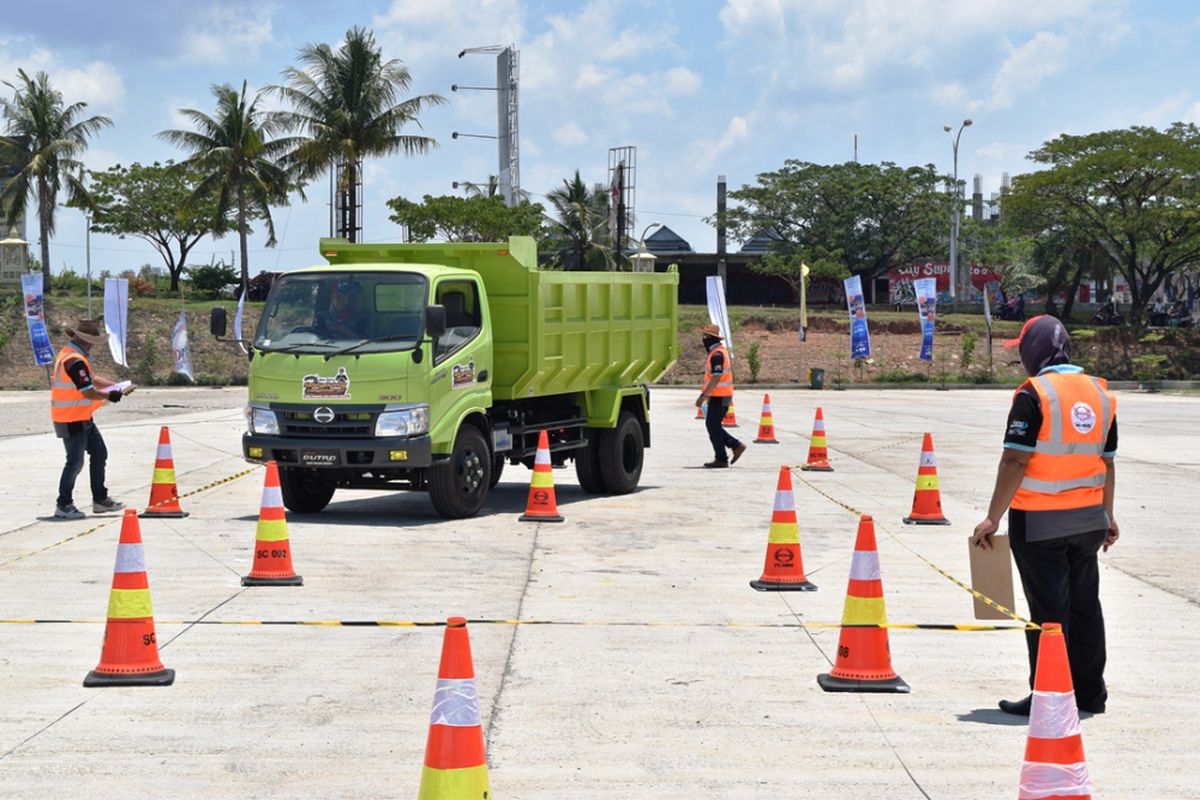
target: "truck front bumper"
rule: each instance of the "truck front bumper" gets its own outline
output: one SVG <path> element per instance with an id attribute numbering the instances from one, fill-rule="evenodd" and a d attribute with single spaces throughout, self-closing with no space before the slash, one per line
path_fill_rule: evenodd
<path id="1" fill-rule="evenodd" d="M 369 438 L 300 438 L 260 435 L 245 433 L 242 439 L 243 454 L 248 461 L 259 463 L 274 460 L 282 467 L 301 467 L 323 469 L 343 469 L 364 470 L 425 468 L 431 466 L 433 460 L 430 436 Z"/>

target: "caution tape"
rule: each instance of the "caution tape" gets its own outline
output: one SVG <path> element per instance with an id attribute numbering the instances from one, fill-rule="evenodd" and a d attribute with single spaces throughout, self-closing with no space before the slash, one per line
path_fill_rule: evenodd
<path id="1" fill-rule="evenodd" d="M 920 433 L 910 437 L 866 450 L 854 452 L 843 450 L 839 448 L 830 448 L 844 453 L 853 458 L 861 460 L 861 457 L 869 454 L 914 442 L 923 438 L 924 434 Z"/>
<path id="2" fill-rule="evenodd" d="M 0 563 L 0 568 L 2 568 L 42 553 L 91 534 L 121 520 L 122 516 L 118 515 L 107 519 L 103 522 L 81 532 L 48 545 L 39 549 Z M 191 491 L 164 499 L 148 507 L 147 510 L 178 501 L 212 489 L 218 486 L 237 480 L 250 474 L 256 470 L 258 465 L 249 469 L 207 484 Z"/>
<path id="3" fill-rule="evenodd" d="M 609 627 L 759 629 L 883 628 L 895 630 L 927 630 L 961 632 L 1008 631 L 1037 630 L 1033 625 L 995 625 L 936 623 L 891 623 L 844 625 L 836 622 L 797 622 L 793 623 L 737 622 L 690 623 L 684 622 L 590 621 L 494 619 L 467 619 L 468 625 L 545 626 L 568 627 Z M 403 628 L 446 627 L 446 621 L 390 620 L 215 620 L 206 618 L 195 620 L 156 620 L 157 625 L 299 626 L 308 627 L 396 627 Z M 0 620 L 0 624 L 104 624 L 106 619 L 56 619 L 12 618 Z"/>
<path id="4" fill-rule="evenodd" d="M 1028 630 L 1040 630 L 1040 626 L 981 593 L 940 567 L 904 542 L 876 521 L 887 537 L 898 544 L 945 578 L 989 607 L 1024 625 Z M 817 493 L 856 516 L 862 516 L 864 512 L 832 496 L 809 481 L 798 472 L 798 468 L 792 468 L 792 474 L 801 482 Z"/>

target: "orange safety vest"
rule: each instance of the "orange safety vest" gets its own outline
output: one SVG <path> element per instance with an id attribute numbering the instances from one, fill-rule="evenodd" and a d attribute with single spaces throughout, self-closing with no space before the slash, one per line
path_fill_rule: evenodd
<path id="1" fill-rule="evenodd" d="M 72 342 L 60 350 L 54 363 L 51 394 L 51 418 L 54 423 L 66 423 L 87 421 L 91 419 L 95 409 L 100 407 L 104 401 L 89 399 L 77 388 L 67 373 L 67 368 L 73 360 L 82 360 L 91 375 L 92 371 L 90 361 L 85 353 Z"/>
<path id="2" fill-rule="evenodd" d="M 712 364 L 713 356 L 719 353 L 723 356 L 724 366 L 716 386 L 712 391 L 710 397 L 732 397 L 734 393 L 733 375 L 731 358 L 727 349 L 724 345 L 716 345 L 709 353 L 706 359 L 704 386 L 707 387 L 713 379 Z"/>
<path id="3" fill-rule="evenodd" d="M 1038 396 L 1042 414 L 1042 421 L 1035 448 L 1019 488 L 1011 504 L 1013 508 L 1028 511 L 1053 511 L 1089 508 L 1102 505 L 1107 468 L 1103 458 L 1103 452 L 1116 410 L 1116 399 L 1108 392 L 1106 380 L 1081 373 L 1048 372 L 1028 380 L 1026 384 L 1033 387 Z"/>

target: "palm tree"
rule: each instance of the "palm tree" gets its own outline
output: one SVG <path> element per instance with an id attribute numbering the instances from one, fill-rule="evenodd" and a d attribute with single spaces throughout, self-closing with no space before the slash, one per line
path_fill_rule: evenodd
<path id="1" fill-rule="evenodd" d="M 296 145 L 292 138 L 270 138 L 283 129 L 278 113 L 266 112 L 258 107 L 262 92 L 249 99 L 245 80 L 240 93 L 229 84 L 213 85 L 211 91 L 218 103 L 213 116 L 194 109 L 181 109 L 180 113 L 191 122 L 196 130 L 165 130 L 156 135 L 191 155 L 179 165 L 179 169 L 196 169 L 201 177 L 192 194 L 193 200 L 214 194 L 217 201 L 217 221 L 226 219 L 232 209 L 240 241 L 242 287 L 248 286 L 249 274 L 247 241 L 250 218 L 264 219 L 268 236 L 267 247 L 273 247 L 277 242 L 271 211 L 272 204 L 285 204 L 290 186 L 287 174 L 279 162 L 283 155 Z"/>
<path id="2" fill-rule="evenodd" d="M 88 139 L 113 123 L 105 116 L 81 117 L 88 104 L 79 101 L 66 106 L 61 92 L 53 88 L 47 73 L 39 71 L 32 78 L 22 69 L 18 69 L 16 84 L 3 82 L 16 92 L 12 100 L 0 98 L 0 104 L 10 138 L 0 138 L 0 162 L 8 163 L 14 175 L 0 190 L 0 208 L 6 208 L 5 223 L 9 227 L 25 214 L 29 202 L 36 194 L 42 267 L 45 289 L 49 290 L 51 282 L 49 238 L 54 232 L 57 197 L 65 179 L 70 202 L 87 205 L 88 194 L 81 180 L 83 165 L 78 159 L 88 147 Z"/>
<path id="3" fill-rule="evenodd" d="M 357 238 L 360 173 L 362 162 L 367 157 L 425 153 L 437 145 L 435 140 L 425 135 L 401 134 L 401 130 L 410 123 L 419 126 L 418 115 L 422 109 L 447 102 L 441 95 L 422 95 L 398 101 L 411 85 L 411 74 L 399 59 L 385 61 L 371 31 L 356 26 L 347 32 L 345 41 L 335 50 L 326 44 L 307 44 L 300 48 L 298 58 L 302 68 L 289 67 L 282 72 L 286 85 L 269 87 L 292 105 L 293 111 L 281 113 L 286 125 L 303 136 L 286 158 L 295 178 L 305 183 L 332 168 L 340 170 L 339 194 L 347 215 L 342 234 L 353 241 Z"/>
<path id="4" fill-rule="evenodd" d="M 612 269 L 615 264 L 612 249 L 609 245 L 610 235 L 608 229 L 608 194 L 603 187 L 588 190 L 577 170 L 572 181 L 564 178 L 563 185 L 546 195 L 558 219 L 551 219 L 552 227 L 550 237 L 555 253 L 554 258 L 562 268 L 570 270 L 591 269 Z"/>

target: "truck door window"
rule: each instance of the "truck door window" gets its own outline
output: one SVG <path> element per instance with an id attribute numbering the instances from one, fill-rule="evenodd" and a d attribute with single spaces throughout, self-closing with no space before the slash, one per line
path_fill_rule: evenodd
<path id="1" fill-rule="evenodd" d="M 446 332 L 436 340 L 434 347 L 435 364 L 458 350 L 478 335 L 482 326 L 478 289 L 477 285 L 474 281 L 462 280 L 460 281 L 445 281 L 437 285 L 435 302 L 446 307 Z"/>

